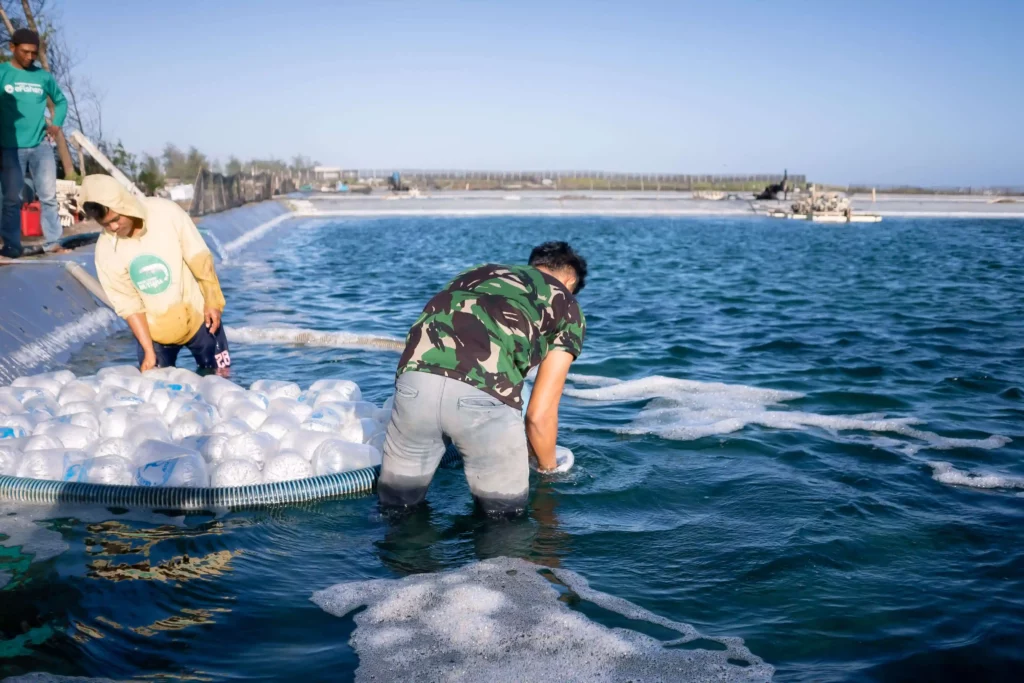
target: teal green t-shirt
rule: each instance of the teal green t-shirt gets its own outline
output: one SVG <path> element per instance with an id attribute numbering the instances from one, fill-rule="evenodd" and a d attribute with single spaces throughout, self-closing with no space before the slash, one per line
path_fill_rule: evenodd
<path id="1" fill-rule="evenodd" d="M 0 66 L 0 148 L 30 148 L 38 146 L 42 142 L 45 132 L 45 118 L 47 95 L 54 103 L 53 125 L 63 126 L 67 110 L 67 101 L 50 72 L 34 66 L 26 70 L 18 69 L 7 62 Z"/>

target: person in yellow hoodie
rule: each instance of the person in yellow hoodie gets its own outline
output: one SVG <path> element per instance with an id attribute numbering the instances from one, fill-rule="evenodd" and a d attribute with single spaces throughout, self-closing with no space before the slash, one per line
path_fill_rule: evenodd
<path id="1" fill-rule="evenodd" d="M 200 369 L 226 374 L 231 364 L 227 340 L 220 320 L 225 302 L 214 266 L 213 256 L 188 214 L 172 201 L 161 198 L 136 196 L 108 175 L 88 175 L 83 180 L 79 197 L 85 214 L 104 227 L 95 249 L 95 263 L 100 282 L 117 314 L 126 320 L 137 341 L 140 370 L 173 366 L 182 347 L 188 347 Z"/>

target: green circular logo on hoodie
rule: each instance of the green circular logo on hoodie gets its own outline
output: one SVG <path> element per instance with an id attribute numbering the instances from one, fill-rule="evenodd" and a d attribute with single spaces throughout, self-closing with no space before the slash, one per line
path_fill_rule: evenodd
<path id="1" fill-rule="evenodd" d="M 159 294 L 166 290 L 170 284 L 171 278 L 171 271 L 165 262 L 157 256 L 147 254 L 138 256 L 131 261 L 129 268 L 129 274 L 132 281 L 138 290 L 144 294 L 151 295 Z"/>

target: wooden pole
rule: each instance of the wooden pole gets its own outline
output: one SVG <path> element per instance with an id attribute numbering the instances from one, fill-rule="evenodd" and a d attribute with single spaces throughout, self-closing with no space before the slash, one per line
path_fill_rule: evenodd
<path id="1" fill-rule="evenodd" d="M 38 28 L 28 0 L 23 0 L 21 2 L 28 26 L 31 30 L 39 34 Z M 46 54 L 46 47 L 45 40 L 41 35 L 40 38 L 39 52 L 38 57 L 41 65 L 44 70 L 49 71 L 48 60 Z"/>
<path id="2" fill-rule="evenodd" d="M 4 24 L 9 35 L 12 36 L 15 30 L 5 10 L 0 5 L 0 18 L 2 18 Z"/>
<path id="3" fill-rule="evenodd" d="M 77 149 L 79 154 L 79 175 L 84 178 L 86 174 L 85 153 L 81 145 L 77 145 Z"/>

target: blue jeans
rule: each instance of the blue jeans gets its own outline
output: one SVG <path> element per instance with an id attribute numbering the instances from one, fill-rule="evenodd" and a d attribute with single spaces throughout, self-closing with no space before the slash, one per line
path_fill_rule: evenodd
<path id="1" fill-rule="evenodd" d="M 46 248 L 55 245 L 61 237 L 63 232 L 59 220 L 56 193 L 56 162 L 53 147 L 46 141 L 35 147 L 15 149 L 11 148 L 2 148 L 2 167 L 0 173 L 3 195 L 2 215 L 0 219 L 0 234 L 4 242 L 4 252 L 13 255 L 21 255 L 21 207 L 26 181 L 26 169 L 31 176 L 35 192 L 41 202 L 41 220 Z"/>
<path id="2" fill-rule="evenodd" d="M 211 370 L 224 371 L 230 368 L 231 363 L 228 344 L 223 325 L 218 328 L 216 334 L 211 334 L 205 323 L 194 336 L 183 346 L 189 349 L 196 361 L 199 370 Z M 157 367 L 174 367 L 182 345 L 165 345 L 154 341 L 153 346 L 157 361 Z M 136 339 L 138 361 L 141 365 L 146 353 Z"/>

